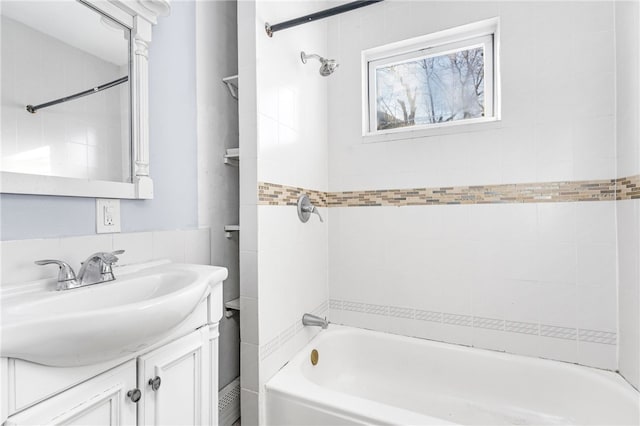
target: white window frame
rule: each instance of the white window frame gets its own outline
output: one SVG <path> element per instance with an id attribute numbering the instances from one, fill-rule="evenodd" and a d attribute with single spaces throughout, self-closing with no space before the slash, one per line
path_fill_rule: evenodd
<path id="1" fill-rule="evenodd" d="M 362 52 L 363 107 L 362 124 L 363 141 L 369 142 L 426 137 L 435 135 L 478 130 L 484 127 L 477 124 L 500 121 L 499 46 L 499 18 L 490 19 L 370 49 Z M 485 116 L 483 117 L 422 125 L 417 125 L 377 131 L 376 78 L 376 69 L 413 60 L 442 55 L 447 53 L 474 48 L 484 46 Z"/>

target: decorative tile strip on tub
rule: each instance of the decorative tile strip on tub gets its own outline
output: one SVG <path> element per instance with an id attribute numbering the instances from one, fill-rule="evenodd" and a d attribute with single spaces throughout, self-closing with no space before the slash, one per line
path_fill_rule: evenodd
<path id="1" fill-rule="evenodd" d="M 259 352 L 260 360 L 262 361 L 271 355 L 301 332 L 304 328 L 302 324 L 302 314 L 300 314 L 300 318 L 293 323 L 283 329 L 280 333 L 264 344 L 260 345 Z M 326 316 L 329 308 L 329 301 L 324 301 L 309 313 L 322 317 Z"/>
<path id="2" fill-rule="evenodd" d="M 477 317 L 473 317 L 473 328 L 482 328 L 486 329 L 504 331 L 505 329 L 505 321 L 497 319 L 491 318 Z"/>
<path id="3" fill-rule="evenodd" d="M 617 345 L 617 334 L 613 332 L 597 330 L 582 329 L 526 322 L 516 321 L 443 312 L 430 311 L 404 307 L 377 305 L 360 302 L 335 299 L 329 299 L 329 309 L 334 312 L 343 311 L 348 311 L 361 314 L 380 315 L 423 322 L 428 322 L 498 331 L 508 333 L 516 333 L 547 337 L 564 340 L 595 343 L 610 345 Z"/>
<path id="4" fill-rule="evenodd" d="M 539 331 L 539 327 L 538 324 L 525 322 L 515 321 L 511 321 L 505 320 L 505 331 L 515 333 L 535 335 L 538 335 Z"/>
<path id="5" fill-rule="evenodd" d="M 403 189 L 369 190 L 336 192 L 325 192 L 264 182 L 258 183 L 258 196 L 260 205 L 295 205 L 299 194 L 306 193 L 314 204 L 321 207 L 403 206 L 429 205 L 473 204 L 528 203 L 594 201 L 607 201 L 640 198 L 640 174 L 624 178 L 604 180 L 570 181 L 511 184 Z"/>
<path id="6" fill-rule="evenodd" d="M 617 342 L 617 338 L 616 333 L 602 331 L 583 329 L 578 330 L 579 335 L 578 337 L 580 341 L 587 342 L 615 345 Z"/>
<path id="7" fill-rule="evenodd" d="M 543 336 L 556 338 L 568 340 L 576 340 L 577 336 L 577 330 L 573 328 L 545 325 L 540 325 L 540 335 Z"/>

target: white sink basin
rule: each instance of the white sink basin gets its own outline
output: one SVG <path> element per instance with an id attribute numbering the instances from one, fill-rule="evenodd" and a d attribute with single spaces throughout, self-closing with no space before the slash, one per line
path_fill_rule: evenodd
<path id="1" fill-rule="evenodd" d="M 16 358 L 52 366 L 75 366 L 92 364 L 117 358 L 140 350 L 157 342 L 186 319 L 209 294 L 213 285 L 221 283 L 227 276 L 227 268 L 199 265 L 164 263 L 121 275 L 116 271 L 116 281 L 70 290 L 55 291 L 55 282 L 48 285 L 27 285 L 24 291 L 10 291 L 2 295 L 1 312 L 0 356 Z"/>

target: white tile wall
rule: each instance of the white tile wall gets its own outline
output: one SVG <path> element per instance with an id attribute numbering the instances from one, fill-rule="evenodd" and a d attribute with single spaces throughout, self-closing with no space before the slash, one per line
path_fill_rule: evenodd
<path id="1" fill-rule="evenodd" d="M 240 277 L 240 295 L 246 297 L 258 298 L 258 288 L 257 251 L 242 251 L 240 254 L 240 262 L 242 265 L 242 273 Z"/>
<path id="2" fill-rule="evenodd" d="M 618 296 L 619 310 L 619 331 L 620 337 L 619 360 L 619 367 L 621 372 L 636 388 L 640 388 L 640 321 L 640 200 L 626 200 L 618 203 L 618 248 L 619 290 Z"/>
<path id="3" fill-rule="evenodd" d="M 301 327 L 301 318 L 304 313 L 313 311 L 328 300 L 328 231 L 330 224 L 326 207 L 319 209 L 325 220 L 322 224 L 314 217 L 305 224 L 299 221 L 295 207 L 259 206 L 258 210 L 259 224 L 258 270 L 259 316 L 259 342 L 262 347 L 275 339 L 279 342 L 276 346 L 284 348 L 279 351 L 278 362 L 262 365 L 260 372 L 261 378 L 260 383 L 264 384 L 288 359 L 308 341 L 303 338 L 293 338 Z"/>
<path id="4" fill-rule="evenodd" d="M 257 129 L 256 42 L 259 26 L 256 16 L 256 2 L 237 2 L 238 44 L 238 63 L 239 85 L 242 98 L 239 102 L 238 110 L 239 126 L 240 174 L 239 180 L 240 188 L 240 223 L 241 229 L 239 241 L 240 257 L 240 271 L 241 319 L 240 323 L 241 345 L 241 415 L 243 423 L 257 426 L 259 419 L 259 395 L 256 390 L 259 367 L 258 355 L 257 346 L 258 321 L 257 238 Z"/>
<path id="5" fill-rule="evenodd" d="M 240 347 L 241 365 L 241 388 L 250 390 L 254 392 L 258 392 L 258 379 L 259 367 L 258 362 L 259 358 L 258 355 L 258 345 L 242 342 Z"/>
<path id="6" fill-rule="evenodd" d="M 59 259 L 67 262 L 77 271 L 80 265 L 90 254 L 101 251 L 110 251 L 124 249 L 125 253 L 119 256 L 119 266 L 163 259 L 168 259 L 174 262 L 204 264 L 210 264 L 209 257 L 210 244 L 208 228 L 193 230 L 159 231 L 149 232 L 96 235 L 64 238 L 5 241 L 0 242 L 1 266 L 1 285 L 5 285 L 41 279 L 57 277 L 58 269 L 52 266 L 39 266 L 32 263 L 36 260 L 48 258 Z"/>
<path id="7" fill-rule="evenodd" d="M 258 426 L 259 422 L 259 393 L 249 390 L 245 388 L 241 388 L 241 407 L 242 413 L 241 420 L 242 424 L 250 426 Z"/>
<path id="8" fill-rule="evenodd" d="M 153 236 L 153 243 L 152 256 L 155 258 L 183 259 L 184 257 L 186 245 L 186 235 L 182 232 L 177 230 L 175 231 L 167 231 L 160 233 L 155 233 Z"/>
<path id="9" fill-rule="evenodd" d="M 300 317 L 296 319 L 281 330 L 281 332 L 266 342 L 261 344 L 259 348 L 259 356 L 260 368 L 258 380 L 260 385 L 264 385 L 268 380 L 320 331 L 318 328 L 310 327 L 304 327 L 302 324 L 302 313 Z M 326 317 L 328 312 L 328 302 L 325 301 L 313 309 L 307 309 L 300 312 L 308 312 L 319 316 Z"/>
<path id="10" fill-rule="evenodd" d="M 616 65 L 617 89 L 616 93 L 617 111 L 616 122 L 617 138 L 617 171 L 619 177 L 632 175 L 640 172 L 640 124 L 638 118 L 640 114 L 640 83 L 637 77 L 640 72 L 640 50 L 638 40 L 640 36 L 640 8 L 636 2 L 616 2 Z"/>
<path id="11" fill-rule="evenodd" d="M 329 80 L 329 186 L 331 191 L 370 189 L 471 185 L 575 179 L 609 179 L 615 175 L 615 76 L 613 49 L 615 41 L 613 11 L 613 2 L 426 2 L 396 1 L 373 6 L 360 13 L 346 14 L 329 21 L 329 54 L 340 61 L 340 68 Z M 381 143 L 363 143 L 362 129 L 361 51 L 367 48 L 429 33 L 496 16 L 501 18 L 501 65 L 503 117 L 500 123 L 481 126 L 469 132 Z"/>
<path id="12" fill-rule="evenodd" d="M 615 2 L 616 41 L 616 97 L 617 113 L 616 117 L 617 145 L 617 177 L 623 177 L 640 173 L 640 83 L 638 77 L 640 73 L 640 5 L 636 2 Z M 640 388 L 640 222 L 640 200 L 624 200 L 617 204 L 617 239 L 619 288 L 618 292 L 619 318 L 619 369 L 623 376 L 636 388 Z"/>
<path id="13" fill-rule="evenodd" d="M 326 22 L 319 22 L 309 26 L 299 27 L 278 33 L 277 38 L 264 37 L 264 29 L 260 28 L 257 39 L 257 136 L 258 180 L 321 190 L 326 190 L 328 185 L 327 170 L 327 78 L 321 77 L 318 71 L 320 63 L 314 60 L 303 65 L 300 58 L 300 51 L 317 53 L 323 56 L 328 55 Z M 294 6 L 289 2 L 270 2 L 264 5 L 258 5 L 258 20 L 262 26 L 265 21 L 275 22 L 280 15 L 287 19 L 297 13 L 303 14 L 323 8 L 324 2 L 300 2 Z"/>
<path id="14" fill-rule="evenodd" d="M 259 322 L 258 299 L 256 298 L 240 296 L 240 301 L 241 322 L 242 324 L 240 332 L 241 342 L 248 343 L 255 345 L 258 345 L 259 341 L 259 332 L 260 326 Z"/>
<path id="15" fill-rule="evenodd" d="M 319 63 L 301 64 L 300 50 L 327 56 L 327 22 L 320 22 L 280 32 L 272 40 L 264 34 L 264 21 L 275 22 L 326 8 L 325 2 L 238 2 L 239 81 L 241 94 L 239 110 L 241 163 L 240 190 L 241 335 L 243 347 L 242 365 L 243 423 L 253 424 L 259 417 L 258 403 L 262 386 L 310 337 L 308 330 L 303 330 L 300 322 L 302 314 L 326 305 L 328 294 L 327 274 L 328 220 L 326 209 L 321 212 L 327 220 L 322 225 L 314 218 L 304 225 L 299 222 L 294 208 L 257 206 L 257 182 L 264 181 L 326 191 L 328 187 L 327 108 L 327 80 L 319 75 Z"/>
<path id="16" fill-rule="evenodd" d="M 615 71 L 610 50 L 615 40 L 612 2 L 495 3 L 397 2 L 384 3 L 329 20 L 326 42 L 314 32 L 325 24 L 313 24 L 277 34 L 278 42 L 264 37 L 262 25 L 300 14 L 276 2 L 241 5 L 240 24 L 250 35 L 241 43 L 240 74 L 249 77 L 249 100 L 240 111 L 243 166 L 241 188 L 242 218 L 250 222 L 241 242 L 243 269 L 256 274 L 257 288 L 242 284 L 243 300 L 257 303 L 257 313 L 242 312 L 256 322 L 250 336 L 258 335 L 258 389 L 310 337 L 297 329 L 300 313 L 316 308 L 312 302 L 327 296 L 316 292 L 329 281 L 329 319 L 345 324 L 468 345 L 615 369 L 617 334 L 615 250 L 616 212 L 614 202 L 451 206 L 332 208 L 323 232 L 316 223 L 298 224 L 292 207 L 255 206 L 255 181 L 265 181 L 331 191 L 612 178 L 616 169 Z M 360 54 L 363 49 L 494 16 L 501 16 L 503 116 L 501 123 L 479 127 L 477 131 L 382 143 L 364 143 L 361 134 Z M 329 79 L 321 80 L 316 67 L 297 62 L 299 50 L 314 51 L 339 60 L 340 68 Z M 242 391 L 257 401 L 252 378 Z M 585 59 L 581 52 L 593 45 L 602 46 Z M 328 254 L 322 255 L 323 238 L 327 238 Z M 318 275 L 329 269 L 328 281 Z"/>
<path id="17" fill-rule="evenodd" d="M 526 204 L 332 208 L 329 241 L 329 282 L 331 299 L 335 301 L 329 319 L 345 324 L 457 343 L 575 362 L 615 369 L 617 318 L 615 255 L 615 202 L 573 203 Z M 578 333 L 590 330 L 607 333 L 608 343 L 582 344 Z M 582 267 L 597 269 L 597 274 L 586 275 Z M 588 352 L 596 346 L 597 354 Z"/>
<path id="18" fill-rule="evenodd" d="M 616 173 L 615 59 L 614 2 L 517 2 L 396 2 L 381 3 L 360 14 L 345 15 L 329 22 L 329 52 L 341 62 L 340 72 L 329 80 L 329 187 L 331 191 L 489 184 L 564 180 L 611 179 Z M 359 326 L 506 351 L 584 363 L 615 370 L 617 333 L 615 207 L 614 202 L 453 206 L 332 208 L 329 244 L 330 296 L 337 304 L 349 302 L 388 307 L 389 315 L 373 314 L 356 307 L 331 309 L 332 319 Z M 360 52 L 364 49 L 496 16 L 501 17 L 501 42 L 502 121 L 463 133 L 368 144 L 361 135 L 361 89 Z M 606 333 L 607 344 L 585 341 L 589 329 Z M 395 309 L 416 310 L 414 319 L 390 314 Z"/>
<path id="19" fill-rule="evenodd" d="M 114 64 L 71 46 L 4 16 L 2 20 L 2 170 L 56 176 L 117 181 L 130 180 L 128 119 L 121 122 L 121 115 L 113 112 L 120 111 L 123 104 L 128 109 L 127 103 L 121 101 L 121 95 L 128 95 L 128 83 L 106 91 L 31 114 L 24 109 L 27 104 L 38 104 L 73 94 L 126 75 L 118 64 Z M 127 44 L 123 37 L 121 49 L 127 49 Z M 121 134 L 126 134 L 128 138 L 122 143 Z"/>

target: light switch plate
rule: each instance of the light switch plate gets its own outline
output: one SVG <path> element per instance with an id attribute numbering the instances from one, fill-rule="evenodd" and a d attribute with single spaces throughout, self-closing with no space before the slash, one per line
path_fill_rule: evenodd
<path id="1" fill-rule="evenodd" d="M 121 232 L 120 209 L 120 199 L 96 199 L 96 233 L 117 233 Z"/>

